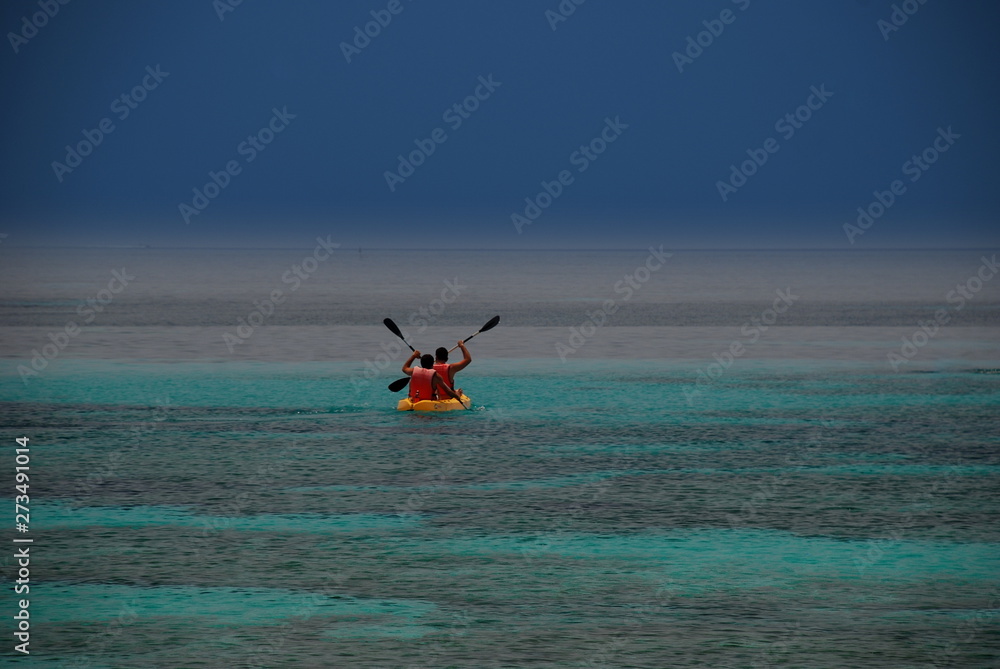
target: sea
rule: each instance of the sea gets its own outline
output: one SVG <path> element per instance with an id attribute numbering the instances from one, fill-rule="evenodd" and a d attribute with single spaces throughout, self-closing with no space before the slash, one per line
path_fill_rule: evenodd
<path id="1" fill-rule="evenodd" d="M 995 250 L 678 250 L 659 243 L 632 250 L 440 251 L 334 248 L 325 238 L 284 249 L 0 248 L 0 424 L 8 514 L 3 555 L 3 665 L 26 667 L 717 667 L 916 668 L 1000 666 L 1000 293 Z M 396 411 L 401 394 L 388 391 L 411 351 L 453 346 L 466 339 L 473 361 L 456 379 L 471 400 L 471 410 L 431 413 Z M 384 327 L 386 317 L 399 324 L 406 344 Z M 498 326 L 476 334 L 496 314 Z"/>

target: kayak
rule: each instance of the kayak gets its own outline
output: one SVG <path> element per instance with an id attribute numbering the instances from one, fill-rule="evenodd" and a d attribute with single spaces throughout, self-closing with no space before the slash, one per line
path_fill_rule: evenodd
<path id="1" fill-rule="evenodd" d="M 461 401 L 465 403 L 465 407 L 458 400 L 451 398 L 440 400 L 422 400 L 414 402 L 408 397 L 400 400 L 397 406 L 397 410 L 402 411 L 440 411 L 463 410 L 467 407 L 471 407 L 471 401 L 469 397 L 463 394 Z"/>

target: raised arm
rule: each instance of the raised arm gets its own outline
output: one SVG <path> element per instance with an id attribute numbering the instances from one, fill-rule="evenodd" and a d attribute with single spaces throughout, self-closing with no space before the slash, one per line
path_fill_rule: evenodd
<path id="1" fill-rule="evenodd" d="M 413 368 L 411 365 L 415 359 L 419 358 L 421 354 L 420 351 L 414 351 L 411 355 L 403 365 L 402 368 L 402 372 L 408 376 L 412 376 Z"/>
<path id="2" fill-rule="evenodd" d="M 459 347 L 463 353 L 463 360 L 460 361 L 451 365 L 451 369 L 455 372 L 461 371 L 471 363 L 472 357 L 470 353 L 464 344 L 464 341 L 461 340 L 457 342 Z"/>

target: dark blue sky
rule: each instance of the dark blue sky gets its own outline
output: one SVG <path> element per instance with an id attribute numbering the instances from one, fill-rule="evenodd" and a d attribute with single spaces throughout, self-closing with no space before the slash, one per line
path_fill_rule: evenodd
<path id="1" fill-rule="evenodd" d="M 558 11 L 560 0 L 399 0 L 401 11 L 348 63 L 340 45 L 392 3 L 380 0 L 296 1 L 246 0 L 219 19 L 216 7 L 227 0 L 69 2 L 27 39 L 12 38 L 39 9 L 39 1 L 11 0 L 2 9 L 3 151 L 0 161 L 0 227 L 5 245 L 308 246 L 317 234 L 329 235 L 346 246 L 431 247 L 641 247 L 654 243 L 677 247 L 850 247 L 843 226 L 899 178 L 906 190 L 854 243 L 855 248 L 1000 245 L 997 152 L 998 5 L 990 1 L 760 0 L 584 2 L 552 31 L 546 10 Z M 565 169 L 572 180 L 535 221 L 518 232 L 510 219 Z M 239 170 L 204 210 L 185 221 L 178 207 L 231 161 Z M 409 177 L 390 190 L 385 174 L 439 127 L 445 138 Z M 723 201 L 718 184 L 770 138 L 777 151 Z M 115 127 L 70 173 L 52 165 L 104 120 Z M 789 137 L 774 124 L 808 102 L 812 86 L 832 92 Z M 903 166 L 949 127 L 958 135 L 926 170 Z M 240 144 L 272 122 L 273 108 L 294 115 L 260 152 Z M 707 29 L 704 20 L 721 33 L 679 72 L 673 55 Z M 593 161 L 573 152 L 600 136 L 608 118 L 626 125 Z M 917 10 L 885 40 L 877 21 L 891 19 L 894 4 Z M 445 111 L 475 93 L 482 97 L 460 125 Z M 145 79 L 150 89 L 124 119 L 125 102 L 114 103 Z M 490 91 L 478 82 L 491 77 L 500 85 Z M 145 69 L 170 73 L 157 83 Z"/>

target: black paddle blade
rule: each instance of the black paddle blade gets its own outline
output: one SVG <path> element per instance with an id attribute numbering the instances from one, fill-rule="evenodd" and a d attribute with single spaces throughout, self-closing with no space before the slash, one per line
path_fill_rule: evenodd
<path id="1" fill-rule="evenodd" d="M 498 315 L 491 319 L 481 328 L 480 328 L 479 332 L 485 332 L 491 329 L 497 325 L 500 320 L 500 316 Z"/>
<path id="2" fill-rule="evenodd" d="M 400 330 L 393 320 L 389 318 L 385 318 L 383 321 L 386 327 L 398 337 L 402 339 L 404 338 Z"/>
<path id="3" fill-rule="evenodd" d="M 403 377 L 393 382 L 388 385 L 388 389 L 392 392 L 397 392 L 401 390 L 406 387 L 410 380 L 410 377 Z"/>

